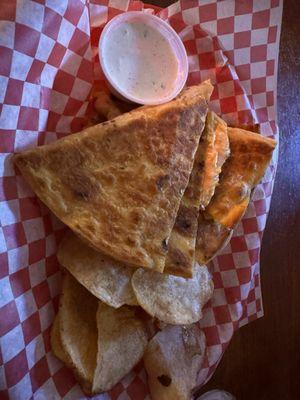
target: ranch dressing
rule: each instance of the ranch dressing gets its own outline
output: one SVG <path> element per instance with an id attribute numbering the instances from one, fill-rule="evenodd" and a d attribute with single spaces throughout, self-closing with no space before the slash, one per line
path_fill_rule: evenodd
<path id="1" fill-rule="evenodd" d="M 145 99 L 153 101 L 169 96 L 173 89 L 178 73 L 178 60 L 171 46 L 168 41 L 160 32 L 149 25 L 137 20 L 132 20 L 118 25 L 110 32 L 109 36 L 103 43 L 102 48 L 104 65 L 112 81 L 125 93 L 138 99 Z"/>

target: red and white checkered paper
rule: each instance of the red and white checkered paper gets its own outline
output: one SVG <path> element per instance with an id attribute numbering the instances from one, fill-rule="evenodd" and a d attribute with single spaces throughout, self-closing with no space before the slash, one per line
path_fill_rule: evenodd
<path id="1" fill-rule="evenodd" d="M 112 0 L 81 1 L 29 0 L 11 1 L 1 3 L 0 10 L 0 339 L 0 398 L 20 400 L 35 399 L 81 399 L 85 397 L 70 371 L 53 356 L 49 342 L 50 328 L 57 309 L 60 289 L 60 273 L 56 256 L 57 246 L 66 229 L 35 196 L 23 179 L 14 169 L 11 160 L 12 153 L 48 143 L 68 133 L 80 130 L 82 120 L 88 105 L 87 98 L 95 80 L 102 80 L 97 55 L 97 44 L 103 25 L 116 14 L 130 10 L 152 12 L 170 23 L 184 41 L 189 57 L 189 70 L 188 85 L 210 78 L 215 86 L 210 105 L 232 125 L 259 124 L 262 135 L 278 138 L 276 119 L 276 86 L 277 64 L 282 8 L 282 0 L 182 0 L 163 10 L 151 10 L 140 1 Z M 205 333 L 208 345 L 205 364 L 199 375 L 199 386 L 208 380 L 214 371 L 235 330 L 241 326 L 263 315 L 259 271 L 259 255 L 262 237 L 269 208 L 276 166 L 277 152 L 263 180 L 256 189 L 246 214 L 234 233 L 230 243 L 211 263 L 215 289 L 213 297 L 206 307 L 200 324 Z M 133 400 L 150 399 L 144 370 L 141 363 L 107 394 L 99 395 L 96 399 Z"/>

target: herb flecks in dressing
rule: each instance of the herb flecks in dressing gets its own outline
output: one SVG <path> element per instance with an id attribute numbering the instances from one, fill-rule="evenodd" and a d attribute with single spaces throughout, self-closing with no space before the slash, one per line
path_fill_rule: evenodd
<path id="1" fill-rule="evenodd" d="M 137 21 L 132 21 L 121 24 L 111 31 L 109 35 L 103 44 L 103 53 L 105 66 L 111 78 L 120 88 L 123 92 L 140 99 L 144 99 L 153 100 L 168 97 L 172 92 L 178 73 L 178 62 L 173 50 L 169 43 L 160 32 L 145 23 Z"/>

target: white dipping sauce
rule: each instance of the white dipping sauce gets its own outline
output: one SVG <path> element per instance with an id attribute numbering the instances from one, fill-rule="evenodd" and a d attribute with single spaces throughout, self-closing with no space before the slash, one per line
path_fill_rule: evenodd
<path id="1" fill-rule="evenodd" d="M 104 65 L 112 81 L 124 92 L 129 95 L 139 99 L 145 99 L 153 101 L 169 96 L 173 90 L 178 73 L 178 62 L 175 54 L 170 44 L 160 32 L 145 23 L 133 20 L 129 22 L 125 22 L 115 27 L 110 33 L 103 43 L 102 51 Z"/>

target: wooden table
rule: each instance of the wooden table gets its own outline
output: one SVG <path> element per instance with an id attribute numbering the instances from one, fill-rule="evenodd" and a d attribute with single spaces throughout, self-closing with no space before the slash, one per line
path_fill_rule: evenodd
<path id="1" fill-rule="evenodd" d="M 210 389 L 221 388 L 233 393 L 238 400 L 293 400 L 300 399 L 300 27 L 299 22 L 300 0 L 285 0 L 284 6 L 280 50 L 278 84 L 278 108 L 279 126 L 281 130 L 278 169 L 269 217 L 263 241 L 261 258 L 262 282 L 265 316 L 241 329 L 236 333 L 211 381 L 201 390 L 201 394 Z M 151 0 L 147 2 L 164 7 L 174 2 L 166 0 Z"/>

